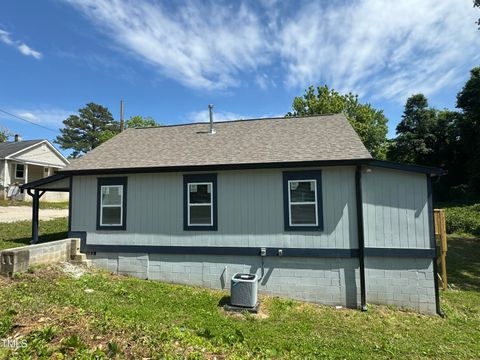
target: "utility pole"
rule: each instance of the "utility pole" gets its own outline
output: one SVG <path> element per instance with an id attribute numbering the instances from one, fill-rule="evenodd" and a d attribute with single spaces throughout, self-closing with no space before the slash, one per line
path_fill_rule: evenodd
<path id="1" fill-rule="evenodd" d="M 120 103 L 120 131 L 121 133 L 124 129 L 124 109 L 123 100 L 121 100 Z"/>

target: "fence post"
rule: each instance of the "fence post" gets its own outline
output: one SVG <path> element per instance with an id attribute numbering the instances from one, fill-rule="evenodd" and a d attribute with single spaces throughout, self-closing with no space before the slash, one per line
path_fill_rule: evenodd
<path id="1" fill-rule="evenodd" d="M 448 287 L 447 272 L 446 264 L 447 244 L 446 221 L 446 214 L 445 209 L 435 209 L 434 211 L 435 235 L 436 239 L 439 238 L 440 246 L 440 257 L 435 261 L 440 261 L 441 265 L 441 271 L 442 289 L 446 291 Z"/>

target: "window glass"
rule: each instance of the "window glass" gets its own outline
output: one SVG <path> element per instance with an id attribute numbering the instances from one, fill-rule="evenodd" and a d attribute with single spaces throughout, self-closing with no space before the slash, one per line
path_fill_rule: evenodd
<path id="1" fill-rule="evenodd" d="M 101 186 L 101 225 L 111 226 L 112 225 L 122 225 L 123 187 L 122 185 L 113 185 L 109 186 Z"/>
<path id="2" fill-rule="evenodd" d="M 190 184 L 189 186 L 190 198 L 190 204 L 212 203 L 211 202 L 211 197 L 212 193 L 211 188 L 211 184 Z"/>
<path id="3" fill-rule="evenodd" d="M 102 186 L 102 206 L 105 205 L 121 205 L 122 203 L 122 193 L 123 191 L 122 186 Z"/>
<path id="4" fill-rule="evenodd" d="M 309 180 L 307 181 L 290 181 L 290 200 L 292 203 L 297 202 L 315 202 L 315 180 Z"/>
<path id="5" fill-rule="evenodd" d="M 309 225 L 316 224 L 317 220 L 316 213 L 316 204 L 315 203 L 311 204 L 305 204 L 299 205 L 291 204 L 291 225 Z"/>
<path id="6" fill-rule="evenodd" d="M 190 224 L 195 225 L 210 225 L 212 224 L 211 211 L 211 205 L 202 205 L 200 206 L 191 206 L 190 209 Z"/>
<path id="7" fill-rule="evenodd" d="M 121 208 L 120 206 L 116 206 L 114 207 L 103 207 L 102 212 L 102 225 L 121 225 L 122 221 L 121 216 Z"/>
<path id="8" fill-rule="evenodd" d="M 15 177 L 18 178 L 23 178 L 24 176 L 24 164 L 16 164 L 16 168 Z"/>

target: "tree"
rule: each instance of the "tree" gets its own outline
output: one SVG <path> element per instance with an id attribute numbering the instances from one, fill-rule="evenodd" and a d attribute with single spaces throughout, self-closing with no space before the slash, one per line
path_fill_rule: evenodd
<path id="1" fill-rule="evenodd" d="M 473 6 L 475 7 L 479 7 L 480 9 L 480 0 L 474 0 L 474 4 Z M 477 23 L 480 27 L 480 18 L 477 22 Z"/>
<path id="2" fill-rule="evenodd" d="M 471 70 L 471 76 L 457 96 L 457 108 L 461 109 L 463 113 L 462 119 L 459 123 L 459 127 L 462 155 L 466 162 L 466 167 L 469 178 L 469 182 L 470 190 L 476 193 L 480 193 L 480 157 L 477 150 L 480 149 L 480 66 Z"/>
<path id="3" fill-rule="evenodd" d="M 328 114 L 344 113 L 347 118 L 373 157 L 382 159 L 386 156 L 387 140 L 386 136 L 388 131 L 387 124 L 387 119 L 384 115 L 382 110 L 377 110 L 367 103 L 363 104 L 359 102 L 358 96 L 351 93 L 343 95 L 325 85 L 316 89 L 312 86 L 307 89 L 302 97 L 295 97 L 292 104 L 292 108 L 293 112 L 289 112 L 286 116 L 298 116 Z"/>
<path id="4" fill-rule="evenodd" d="M 388 158 L 394 161 L 427 165 L 431 165 L 431 159 L 437 139 L 435 134 L 437 123 L 437 112 L 434 108 L 429 108 L 427 98 L 422 94 L 416 94 L 407 99 L 401 121 L 397 126 L 396 131 L 397 136 L 392 145 L 388 151 Z"/>
<path id="5" fill-rule="evenodd" d="M 139 115 L 137 115 L 129 118 L 125 123 L 125 128 L 139 128 L 156 127 L 161 126 L 151 117 L 143 117 Z"/>
<path id="6" fill-rule="evenodd" d="M 55 141 L 63 149 L 72 149 L 73 151 L 71 156 L 75 158 L 84 154 L 119 133 L 120 129 L 119 122 L 114 120 L 112 115 L 106 107 L 93 103 L 89 103 L 83 108 L 79 109 L 79 115 L 71 115 L 62 123 L 66 126 L 60 130 L 61 135 L 56 137 Z"/>
<path id="7" fill-rule="evenodd" d="M 7 141 L 9 136 L 11 136 L 11 132 L 7 128 L 0 125 L 0 143 L 5 142 Z"/>

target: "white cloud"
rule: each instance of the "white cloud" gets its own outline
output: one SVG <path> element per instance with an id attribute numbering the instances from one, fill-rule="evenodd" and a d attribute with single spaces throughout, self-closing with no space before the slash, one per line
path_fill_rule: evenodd
<path id="1" fill-rule="evenodd" d="M 213 114 L 214 121 L 229 121 L 243 119 L 250 117 L 242 115 L 236 113 L 224 111 L 215 111 L 214 109 Z M 186 115 L 187 122 L 209 122 L 209 110 L 201 110 L 199 111 L 195 111 L 190 113 Z"/>
<path id="2" fill-rule="evenodd" d="M 69 2 L 86 14 L 94 23 L 106 31 L 115 41 L 140 59 L 155 66 L 164 74 L 189 87 L 203 89 L 221 89 L 238 85 L 240 81 L 238 74 L 244 71 L 253 71 L 261 64 L 267 62 L 268 45 L 265 40 L 260 22 L 256 14 L 243 4 L 234 4 L 229 7 L 208 3 L 197 3 L 189 2 L 180 6 L 176 9 L 165 9 L 163 4 L 131 1 L 111 0 L 99 2 L 95 0 L 69 0 Z"/>
<path id="3" fill-rule="evenodd" d="M 470 1 L 444 0 L 440 2 L 432 0 L 422 1 L 409 0 L 397 2 L 363 0 L 338 6 L 307 5 L 281 29 L 279 50 L 287 73 L 285 81 L 288 86 L 305 87 L 309 84 L 317 84 L 320 79 L 339 90 L 368 94 L 375 98 L 397 99 L 401 101 L 413 92 L 423 92 L 429 95 L 448 85 L 454 85 L 468 76 L 468 69 L 479 58 L 477 49 L 480 44 L 480 37 L 474 22 L 478 15 L 472 10 Z"/>
<path id="4" fill-rule="evenodd" d="M 276 84 L 271 79 L 283 79 L 285 85 L 296 90 L 326 83 L 342 92 L 351 91 L 374 98 L 402 100 L 413 92 L 423 92 L 429 96 L 445 87 L 458 86 L 468 75 L 469 68 L 474 66 L 480 58 L 480 37 L 475 22 L 478 16 L 469 0 L 412 0 L 396 1 L 360 0 L 348 2 L 305 2 L 266 0 L 258 2 L 173 2 L 168 5 L 164 2 L 138 2 L 131 0 L 65 0 L 81 11 L 121 49 L 158 69 L 162 74 L 191 88 L 211 90 L 235 87 L 248 80 L 263 89 Z"/>
<path id="5" fill-rule="evenodd" d="M 20 117 L 35 123 L 51 127 L 61 127 L 63 126 L 62 122 L 69 116 L 76 113 L 75 111 L 67 111 L 62 109 L 50 108 L 38 108 L 34 109 L 21 109 L 11 110 L 12 113 Z M 14 120 L 14 118 L 11 119 Z"/>
<path id="6" fill-rule="evenodd" d="M 35 59 L 39 59 L 43 56 L 42 55 L 41 53 L 33 49 L 24 43 L 21 42 L 16 40 L 13 40 L 10 34 L 10 33 L 0 29 L 0 41 L 10 46 L 14 47 L 25 56 L 31 56 L 35 58 Z"/>
<path id="7" fill-rule="evenodd" d="M 258 119 L 269 118 L 284 117 L 288 110 L 283 113 L 279 114 L 275 113 L 271 113 L 258 115 L 252 114 L 242 114 L 231 112 L 218 110 L 216 112 L 214 108 L 213 114 L 213 118 L 215 122 L 224 121 L 229 121 L 247 119 Z M 186 122 L 209 122 L 209 111 L 207 110 L 193 111 L 186 115 Z"/>

